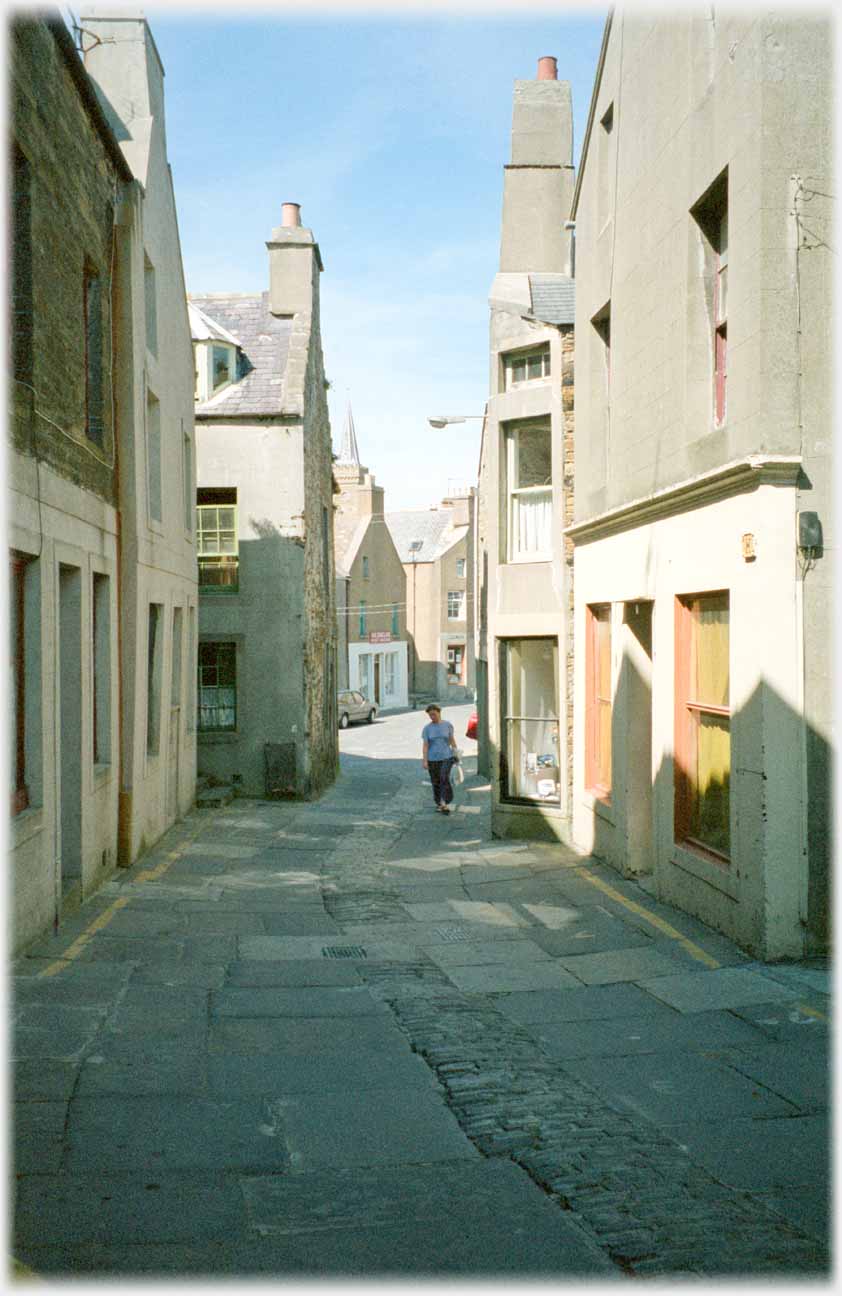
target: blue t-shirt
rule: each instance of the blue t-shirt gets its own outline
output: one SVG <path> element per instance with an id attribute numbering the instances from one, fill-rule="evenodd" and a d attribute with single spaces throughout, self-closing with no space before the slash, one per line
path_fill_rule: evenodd
<path id="1" fill-rule="evenodd" d="M 440 761 L 450 758 L 454 755 L 449 740 L 453 733 L 453 725 L 449 722 L 442 721 L 438 723 L 427 723 L 422 732 L 422 739 L 428 743 L 427 759 L 433 761 Z"/>

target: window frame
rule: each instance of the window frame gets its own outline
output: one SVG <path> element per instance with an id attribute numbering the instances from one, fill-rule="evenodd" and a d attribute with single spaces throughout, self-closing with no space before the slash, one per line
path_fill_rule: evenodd
<path id="1" fill-rule="evenodd" d="M 466 575 L 466 558 L 456 558 L 456 579 L 464 579 Z"/>
<path id="2" fill-rule="evenodd" d="M 509 563 L 529 563 L 548 562 L 552 560 L 553 534 L 553 498 L 554 488 L 552 468 L 552 432 L 551 423 L 546 417 L 524 420 L 503 424 L 503 459 L 505 475 L 505 507 L 506 529 L 504 562 Z M 512 485 L 516 476 L 518 445 L 522 432 L 539 429 L 546 434 L 550 459 L 550 480 L 548 484 L 528 487 L 516 487 Z M 547 537 L 547 548 L 535 551 L 518 549 L 516 545 L 515 510 L 515 498 L 547 496 L 550 509 L 550 518 Z"/>
<path id="3" fill-rule="evenodd" d="M 551 352 L 549 340 L 527 347 L 513 349 L 505 352 L 501 356 L 503 371 L 503 391 L 516 390 L 534 383 L 546 381 L 551 378 Z M 539 359 L 541 363 L 541 373 L 530 377 L 528 372 L 530 359 Z M 516 367 L 522 364 L 525 369 L 524 377 L 519 379 L 514 376 Z"/>
<path id="4" fill-rule="evenodd" d="M 201 639 L 198 646 L 197 657 L 197 692 L 196 731 L 198 736 L 239 733 L 238 679 L 238 657 L 236 640 L 227 639 Z M 202 705 L 202 692 L 204 688 L 217 690 L 223 687 L 231 687 L 233 691 L 233 723 L 224 725 L 208 725 L 203 723 L 203 711 L 215 710 L 219 712 L 222 708 L 218 705 L 214 707 Z M 218 661 L 212 664 L 203 662 L 203 653 L 211 649 L 227 649 L 228 664 L 233 666 L 233 685 L 222 685 L 218 682 L 212 685 L 203 683 L 202 669 L 221 669 Z"/>
<path id="5" fill-rule="evenodd" d="M 730 776 L 732 765 L 732 710 L 730 702 L 731 651 L 730 616 L 731 600 L 728 588 L 675 596 L 675 627 L 674 810 L 673 838 L 677 846 L 696 853 L 725 869 L 730 868 L 733 839 L 731 829 L 730 796 Z M 723 851 L 692 835 L 691 827 L 695 796 L 694 785 L 698 786 L 698 772 L 694 741 L 700 720 L 705 714 L 726 721 L 729 739 L 728 758 L 729 785 L 727 834 L 728 852 Z M 691 664 L 693 653 L 692 637 L 695 625 L 693 605 L 725 599 L 728 616 L 728 667 L 729 701 L 727 706 L 691 697 Z"/>
<path id="6" fill-rule="evenodd" d="M 448 621 L 460 621 L 465 620 L 465 590 L 447 590 L 447 617 Z"/>
<path id="7" fill-rule="evenodd" d="M 234 344 L 216 338 L 194 341 L 194 366 L 196 382 L 195 389 L 195 399 L 198 404 L 210 401 L 239 380 L 238 373 L 239 350 Z M 229 370 L 231 377 L 214 388 L 213 378 L 214 349 L 229 352 Z"/>
<path id="8" fill-rule="evenodd" d="M 367 634 L 367 613 L 366 600 L 360 599 L 358 611 L 359 611 L 359 624 L 358 635 L 361 637 Z"/>
<path id="9" fill-rule="evenodd" d="M 502 803 L 534 807 L 549 806 L 558 810 L 561 805 L 561 794 L 560 701 L 559 668 L 560 652 L 558 636 L 549 635 L 527 635 L 498 639 L 500 742 L 499 755 L 499 795 Z M 515 794 L 510 791 L 511 776 L 511 754 L 509 748 L 509 723 L 523 721 L 555 724 L 556 735 L 556 769 L 558 777 L 559 794 L 554 797 L 533 797 Z M 511 646 L 527 642 L 539 642 L 552 645 L 553 657 L 553 680 L 555 696 L 555 715 L 546 716 L 508 715 Z"/>
<path id="10" fill-rule="evenodd" d="M 613 744 L 611 734 L 613 715 L 612 605 L 608 603 L 586 605 L 585 685 L 586 689 L 585 710 L 585 790 L 598 800 L 611 805 Z M 604 697 L 600 689 L 604 649 L 607 655 L 608 681 L 608 696 Z M 603 751 L 601 737 L 603 733 L 602 717 L 607 709 L 608 716 L 608 751 Z"/>
<path id="11" fill-rule="evenodd" d="M 235 499 L 230 501 L 197 502 L 195 506 L 195 530 L 198 573 L 198 584 L 200 592 L 228 595 L 239 593 L 239 551 L 238 506 Z M 223 583 L 214 583 L 203 580 L 203 575 L 213 570 L 231 573 L 232 580 Z M 233 527 L 219 527 L 218 514 L 221 509 L 230 509 L 233 513 Z M 205 553 L 203 543 L 210 534 L 217 534 L 218 548 L 213 552 Z M 201 525 L 205 515 L 212 511 L 217 513 L 216 528 L 208 528 Z M 222 534 L 233 531 L 232 548 L 222 549 Z"/>

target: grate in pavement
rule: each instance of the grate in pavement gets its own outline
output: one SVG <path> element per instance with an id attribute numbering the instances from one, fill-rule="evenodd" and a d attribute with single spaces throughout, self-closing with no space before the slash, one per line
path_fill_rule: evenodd
<path id="1" fill-rule="evenodd" d="M 469 928 L 456 926 L 449 927 L 440 927 L 434 929 L 435 934 L 441 938 L 443 942 L 451 942 L 466 941 L 476 937 L 477 933 Z"/>
<path id="2" fill-rule="evenodd" d="M 328 958 L 338 958 L 363 959 L 367 957 L 365 949 L 361 946 L 350 945 L 344 946 L 323 947 L 322 952 L 322 956 Z"/>

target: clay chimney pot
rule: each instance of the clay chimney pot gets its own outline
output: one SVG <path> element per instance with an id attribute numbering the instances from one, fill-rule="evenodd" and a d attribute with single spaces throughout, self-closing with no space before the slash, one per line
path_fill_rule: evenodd
<path id="1" fill-rule="evenodd" d="M 542 56 L 538 61 L 537 80 L 557 80 L 557 59 L 553 56 Z"/>
<path id="2" fill-rule="evenodd" d="M 282 218 L 281 223 L 282 227 L 299 227 L 301 224 L 300 211 L 300 204 L 292 202 L 286 202 L 282 204 Z"/>

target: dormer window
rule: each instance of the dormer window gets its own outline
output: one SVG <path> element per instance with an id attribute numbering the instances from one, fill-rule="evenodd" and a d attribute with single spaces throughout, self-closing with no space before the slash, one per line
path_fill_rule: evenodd
<path id="1" fill-rule="evenodd" d="M 550 374 L 550 350 L 549 343 L 540 346 L 506 353 L 502 356 L 504 373 L 504 391 L 532 381 L 549 378 Z"/>
<path id="2" fill-rule="evenodd" d="M 200 402 L 209 400 L 229 385 L 237 380 L 237 350 L 235 346 L 222 342 L 194 342 L 196 387 L 195 399 Z"/>

